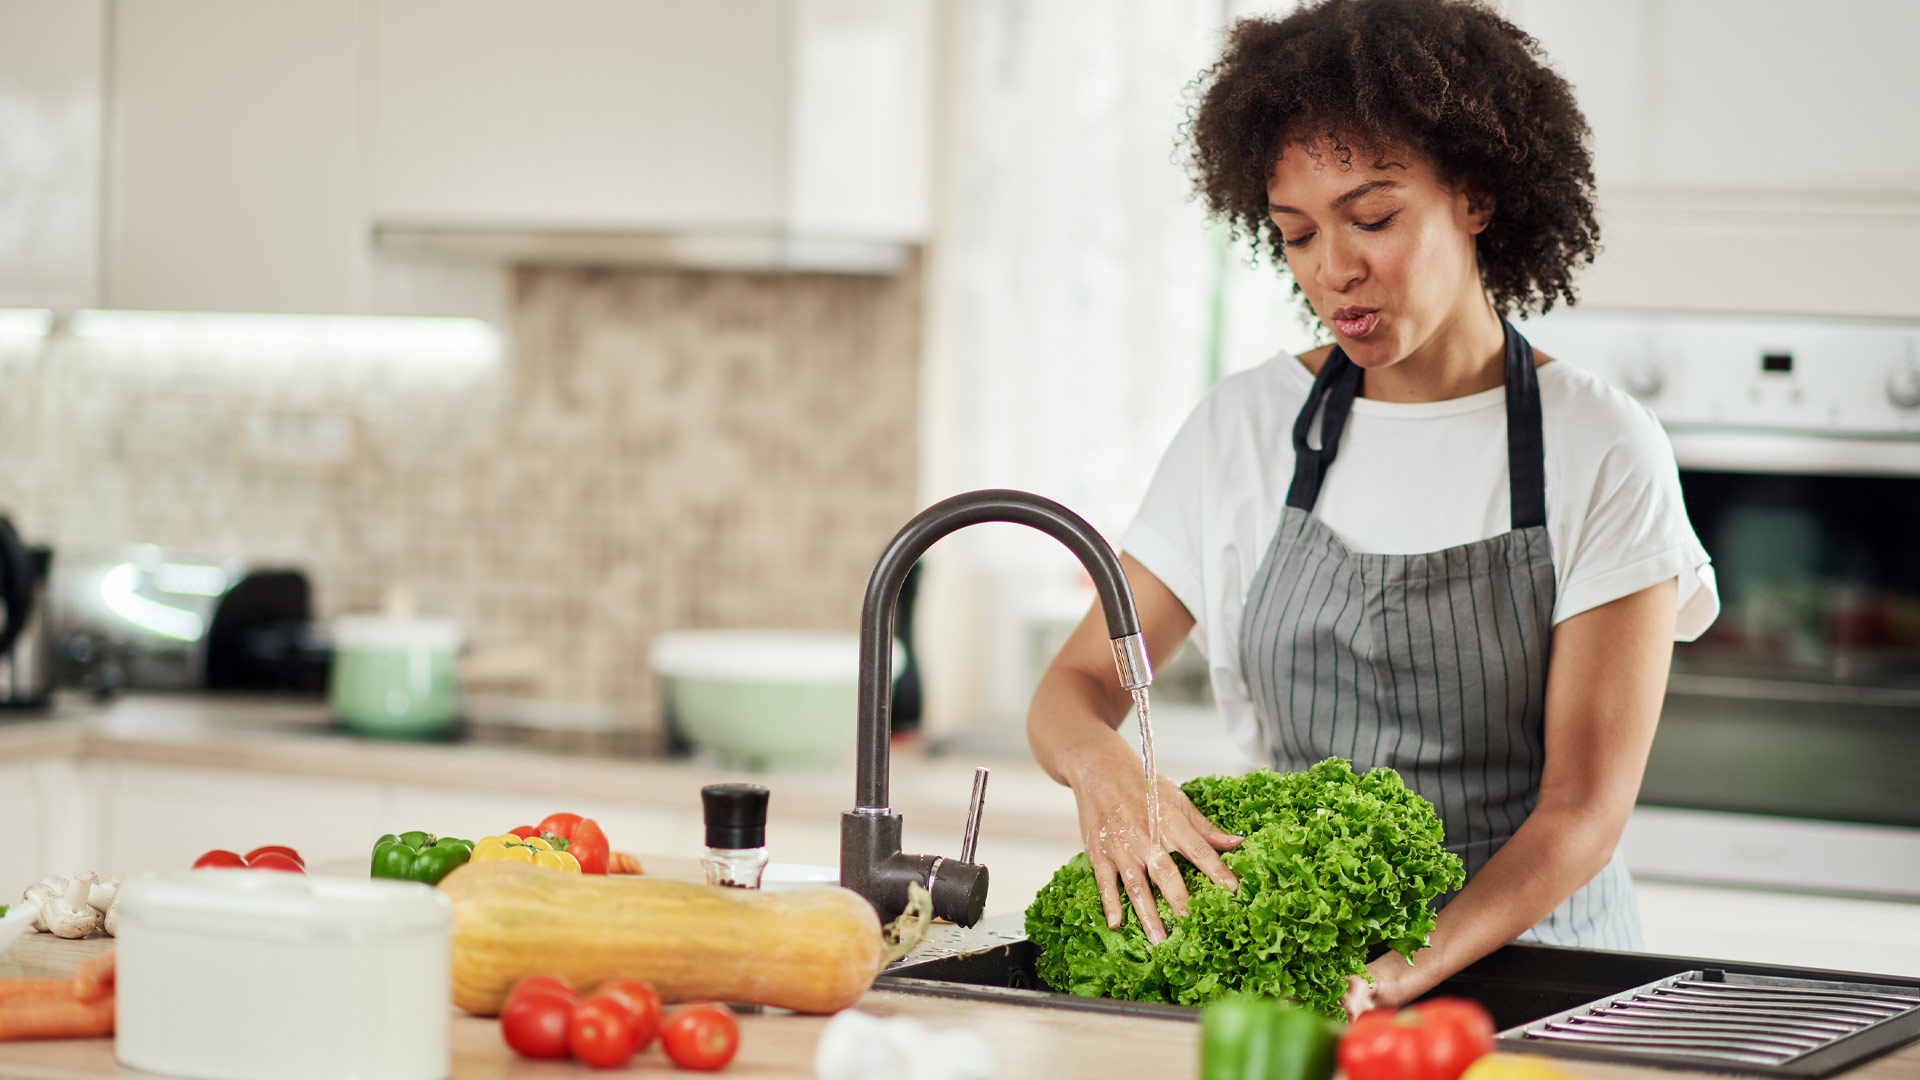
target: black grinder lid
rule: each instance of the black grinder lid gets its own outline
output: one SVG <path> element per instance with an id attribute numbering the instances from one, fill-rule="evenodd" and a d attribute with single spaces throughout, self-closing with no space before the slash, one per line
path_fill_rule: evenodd
<path id="1" fill-rule="evenodd" d="M 701 791 L 706 831 L 706 843 L 709 848 L 730 849 L 760 848 L 765 846 L 765 822 L 769 790 L 761 785 L 742 783 L 724 783 L 704 786 Z"/>

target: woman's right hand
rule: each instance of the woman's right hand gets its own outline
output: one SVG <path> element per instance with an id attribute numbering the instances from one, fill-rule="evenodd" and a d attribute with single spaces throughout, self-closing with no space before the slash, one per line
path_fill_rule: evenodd
<path id="1" fill-rule="evenodd" d="M 1189 896 L 1178 866 L 1169 852 L 1179 852 L 1212 881 L 1237 891 L 1237 880 L 1216 853 L 1239 846 L 1243 838 L 1223 832 L 1197 810 L 1175 782 L 1160 776 L 1158 786 L 1162 832 L 1157 849 L 1151 841 L 1143 766 L 1123 743 L 1102 743 L 1096 757 L 1081 764 L 1070 776 L 1084 845 L 1096 879 L 1109 928 L 1117 929 L 1123 920 L 1122 887 L 1142 923 L 1150 943 L 1158 944 L 1167 936 L 1151 891 L 1156 884 L 1175 913 L 1185 915 Z"/>

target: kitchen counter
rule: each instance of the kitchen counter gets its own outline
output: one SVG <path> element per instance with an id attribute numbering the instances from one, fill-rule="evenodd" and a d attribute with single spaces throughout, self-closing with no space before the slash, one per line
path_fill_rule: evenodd
<path id="1" fill-rule="evenodd" d="M 1197 1025 L 1183 1021 L 1114 1016 L 872 991 L 856 1007 L 881 1016 L 912 1016 L 937 1029 L 964 1027 L 978 1032 L 999 1055 L 998 1080 L 1059 1080 L 1064 1077 L 1135 1077 L 1176 1080 L 1194 1075 L 1197 1061 Z M 783 1015 L 742 1015 L 740 1054 L 722 1075 L 739 1080 L 804 1080 L 813 1076 L 813 1053 L 826 1017 Z M 150 1075 L 123 1068 L 114 1059 L 111 1039 L 24 1042 L 0 1045 L 0 1077 L 27 1080 L 83 1080 Z M 468 1016 L 455 1010 L 451 1019 L 452 1076 L 458 1080 L 610 1075 L 581 1066 L 533 1062 L 518 1058 L 501 1042 L 496 1021 Z M 52 977 L 69 975 L 86 958 L 112 946 L 111 938 L 64 941 L 45 934 L 19 940 L 0 961 L 0 977 Z M 1597 1080 L 1673 1080 L 1717 1074 L 1584 1062 L 1558 1062 L 1570 1075 Z M 1920 1080 L 1920 1044 L 1913 1044 L 1840 1075 L 1850 1080 Z M 624 1072 L 649 1072 L 655 1075 L 696 1075 L 671 1072 L 656 1046 L 636 1059 Z"/>
<path id="2" fill-rule="evenodd" d="M 511 795 L 697 808 L 699 787 L 719 779 L 750 776 L 776 789 L 775 813 L 835 823 L 852 804 L 854 773 L 851 742 L 847 758 L 831 766 L 753 774 L 691 759 L 634 759 L 576 756 L 482 742 L 410 742 L 347 735 L 333 725 L 325 702 L 290 699 L 136 693 L 102 703 L 67 698 L 49 718 L 0 722 L 0 763 L 58 757 L 433 786 Z M 1078 842 L 1078 830 L 1072 794 L 1046 776 L 1030 758 L 939 758 L 916 750 L 895 752 L 890 766 L 894 808 L 918 819 L 953 820 L 955 833 L 965 816 L 976 764 L 994 768 L 987 806 L 989 836 Z"/>

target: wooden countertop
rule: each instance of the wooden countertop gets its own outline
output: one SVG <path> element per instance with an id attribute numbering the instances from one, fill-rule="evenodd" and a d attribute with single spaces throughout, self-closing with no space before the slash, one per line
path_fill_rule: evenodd
<path id="1" fill-rule="evenodd" d="M 934 1029 L 967 1028 L 979 1034 L 998 1055 L 997 1080 L 1060 1080 L 1082 1077 L 1182 1080 L 1198 1072 L 1197 1026 L 1193 1023 L 869 991 L 856 1007 L 878 1016 L 912 1016 Z M 668 1075 L 670 1068 L 656 1045 L 619 1071 L 590 1070 L 573 1063 L 534 1062 L 517 1057 L 500 1038 L 497 1020 L 474 1017 L 450 1008 L 452 1072 L 454 1080 L 523 1080 L 645 1073 Z M 738 1056 L 721 1075 L 740 1080 L 805 1080 L 814 1076 L 813 1053 L 827 1017 L 771 1014 L 740 1016 L 741 1041 Z M 0 1077 L 27 1080 L 92 1080 L 153 1075 L 123 1068 L 114 1059 L 111 1039 L 0 1043 Z M 112 947 L 112 939 L 100 936 L 74 942 L 43 934 L 28 934 L 0 956 L 0 977 L 67 977 L 87 958 Z M 1581 1062 L 1554 1062 L 1576 1080 L 1674 1080 L 1719 1074 Z M 1913 1044 L 1843 1074 L 1847 1080 L 1920 1080 L 1920 1043 Z M 694 864 L 672 858 L 651 860 L 670 876 L 688 876 Z"/>

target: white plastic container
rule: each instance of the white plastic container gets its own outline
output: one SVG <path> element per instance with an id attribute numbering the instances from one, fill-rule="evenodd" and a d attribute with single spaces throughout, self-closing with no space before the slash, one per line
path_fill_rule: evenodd
<path id="1" fill-rule="evenodd" d="M 199 870 L 136 879 L 126 883 L 118 896 L 116 1057 L 129 1068 L 208 1080 L 442 1080 L 450 1072 L 450 906 L 439 891 L 411 882 L 318 877 L 258 870 Z"/>

